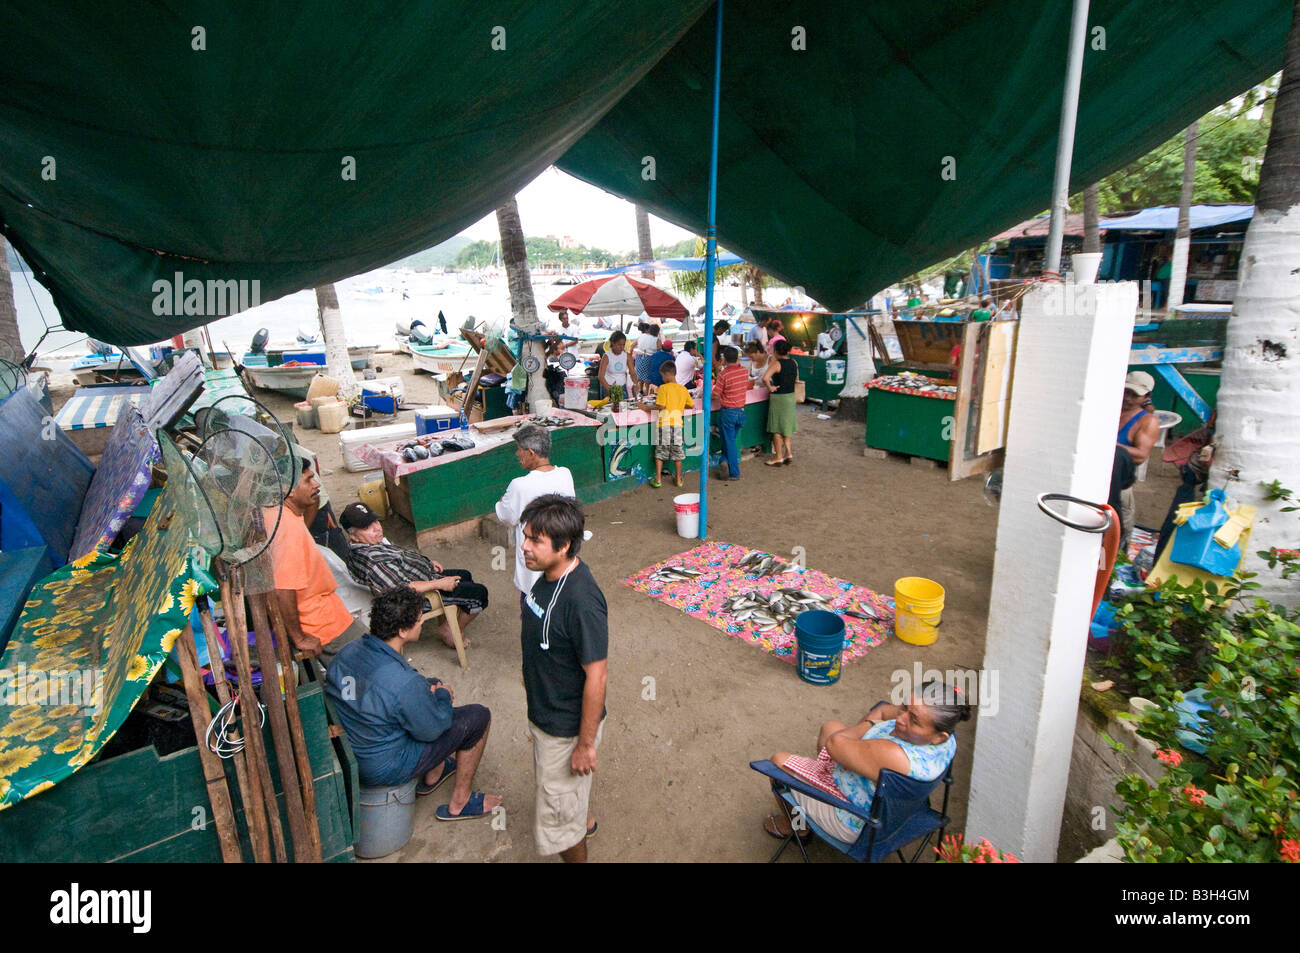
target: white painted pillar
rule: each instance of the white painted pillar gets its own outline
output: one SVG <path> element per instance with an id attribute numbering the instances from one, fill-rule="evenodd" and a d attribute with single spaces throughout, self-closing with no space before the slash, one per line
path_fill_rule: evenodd
<path id="1" fill-rule="evenodd" d="M 873 361 L 869 330 L 874 316 L 864 314 L 845 321 L 846 363 L 845 385 L 841 393 L 845 396 L 860 398 L 866 396 L 865 385 L 875 377 L 875 366 Z"/>
<path id="2" fill-rule="evenodd" d="M 1017 345 L 984 665 L 1001 689 L 994 713 L 978 720 L 967 822 L 967 838 L 987 837 L 998 847 L 1031 862 L 1054 862 L 1067 785 L 1093 589 L 1100 549 L 1100 536 L 1069 529 L 1036 508 L 1037 495 L 1055 491 L 1102 504 L 1107 498 L 1138 290 L 1136 283 L 1079 284 L 1042 285 L 1025 295 Z"/>

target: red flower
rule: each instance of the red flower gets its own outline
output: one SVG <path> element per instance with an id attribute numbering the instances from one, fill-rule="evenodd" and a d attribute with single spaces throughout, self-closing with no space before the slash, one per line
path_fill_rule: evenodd
<path id="1" fill-rule="evenodd" d="M 1207 793 L 1205 790 L 1199 789 L 1189 784 L 1184 787 L 1183 791 L 1186 795 L 1191 803 L 1200 806 L 1204 805 L 1204 797 Z"/>
<path id="2" fill-rule="evenodd" d="M 1300 839 L 1296 840 L 1283 840 L 1282 845 L 1279 852 L 1283 859 L 1291 863 L 1300 863 Z"/>
<path id="3" fill-rule="evenodd" d="M 1181 753 L 1173 750 L 1157 749 L 1156 756 L 1160 762 L 1176 766 L 1180 765 L 1183 758 Z"/>

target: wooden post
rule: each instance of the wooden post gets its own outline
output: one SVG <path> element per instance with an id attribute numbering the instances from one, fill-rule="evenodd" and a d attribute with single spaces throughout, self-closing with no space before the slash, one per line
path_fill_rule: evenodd
<path id="1" fill-rule="evenodd" d="M 260 788 L 255 777 L 251 777 L 243 750 L 232 754 L 239 792 L 245 815 L 245 821 L 256 862 L 269 863 L 271 859 L 269 830 L 261 807 L 262 803 Z M 225 677 L 224 663 L 221 658 L 220 645 L 210 608 L 206 603 L 200 608 L 200 619 L 204 634 L 218 700 L 223 706 L 231 701 L 232 695 Z"/>
<path id="2" fill-rule="evenodd" d="M 297 679 L 294 675 L 295 670 L 288 641 L 287 630 L 274 597 L 266 599 L 274 632 L 284 636 L 274 639 L 278 660 L 284 671 L 286 680 L 293 683 L 291 692 L 287 683 L 284 696 L 295 761 L 299 777 L 308 836 L 312 851 L 312 860 L 319 862 L 322 858 L 322 849 L 314 793 L 314 775 L 307 750 L 297 698 Z"/>
<path id="3" fill-rule="evenodd" d="M 223 860 L 227 863 L 239 863 L 243 860 L 239 844 L 233 809 L 221 759 L 208 747 L 207 734 L 211 719 L 207 695 L 198 672 L 197 654 L 191 626 L 187 625 L 179 640 L 179 655 L 185 689 L 193 726 Z"/>
<path id="4" fill-rule="evenodd" d="M 276 861 L 287 862 L 287 852 L 272 780 L 263 742 L 258 700 L 252 684 L 252 675 L 243 602 L 244 596 L 238 568 L 233 568 L 231 578 L 222 580 L 223 604 L 226 610 L 227 630 L 240 683 L 239 688 L 240 709 L 245 743 L 245 751 L 252 774 L 257 780 L 262 792 L 261 805 L 266 810 Z"/>
<path id="5" fill-rule="evenodd" d="M 303 809 L 302 790 L 297 770 L 285 712 L 284 693 L 280 689 L 281 678 L 266 610 L 266 600 L 264 594 L 256 593 L 249 596 L 252 623 L 256 636 L 256 645 L 262 677 L 261 696 L 263 705 L 267 711 L 288 818 L 295 862 L 308 862 L 312 860 L 307 824 Z"/>

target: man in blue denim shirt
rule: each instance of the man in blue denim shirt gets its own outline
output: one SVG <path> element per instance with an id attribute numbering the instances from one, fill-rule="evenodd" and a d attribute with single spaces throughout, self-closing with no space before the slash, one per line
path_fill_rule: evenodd
<path id="1" fill-rule="evenodd" d="M 438 679 L 421 676 L 402 655 L 403 646 L 419 640 L 424 597 L 405 585 L 382 593 L 373 601 L 369 633 L 342 649 L 328 669 L 325 691 L 333 701 L 357 760 L 361 783 L 367 787 L 396 786 L 420 776 L 417 794 L 430 794 L 454 773 L 457 777 L 448 803 L 437 808 L 436 818 L 448 821 L 483 816 L 501 804 L 502 796 L 471 791 L 473 778 L 485 748 L 490 722 L 490 711 L 482 705 L 453 706 L 453 691 Z"/>

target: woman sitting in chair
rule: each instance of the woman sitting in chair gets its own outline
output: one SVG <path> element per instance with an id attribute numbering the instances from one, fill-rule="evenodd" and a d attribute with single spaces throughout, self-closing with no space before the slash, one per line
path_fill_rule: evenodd
<path id="1" fill-rule="evenodd" d="M 919 781 L 934 781 L 943 775 L 956 752 L 955 725 L 970 718 L 970 706 L 959 703 L 953 687 L 933 681 L 925 683 L 906 705 L 880 703 L 857 724 L 849 727 L 833 720 L 822 724 L 818 738 L 819 755 L 815 760 L 785 752 L 774 753 L 770 760 L 783 770 L 869 812 L 880 770 L 885 768 Z M 828 834 L 845 842 L 855 842 L 864 825 L 862 818 L 797 792 L 791 792 L 804 816 Z M 763 827 L 773 837 L 784 838 L 792 833 L 783 800 L 781 814 L 768 816 Z"/>

